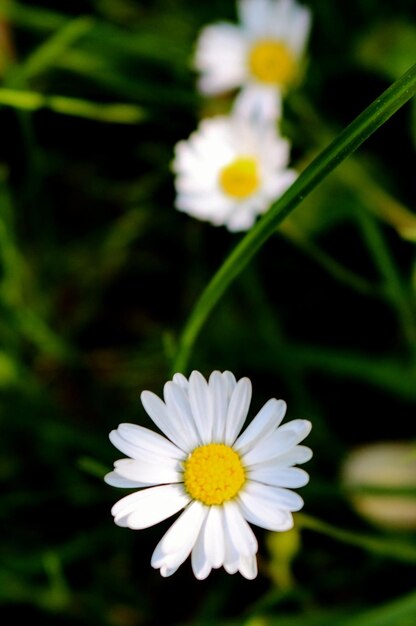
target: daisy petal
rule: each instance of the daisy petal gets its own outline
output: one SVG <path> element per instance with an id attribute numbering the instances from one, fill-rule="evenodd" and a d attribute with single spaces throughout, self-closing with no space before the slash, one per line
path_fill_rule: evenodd
<path id="1" fill-rule="evenodd" d="M 184 375 L 180 373 L 176 373 L 173 377 L 173 382 L 181 387 L 185 390 L 189 389 L 188 388 L 188 381 Z"/>
<path id="2" fill-rule="evenodd" d="M 151 565 L 156 569 L 166 566 L 170 569 L 174 566 L 178 567 L 189 555 L 194 545 L 202 525 L 207 514 L 208 509 L 199 502 L 194 500 L 185 510 L 164 535 L 157 545 L 153 553 L 151 561 Z"/>
<path id="3" fill-rule="evenodd" d="M 222 373 L 223 380 L 226 382 L 227 386 L 227 395 L 228 399 L 230 398 L 235 387 L 237 383 L 236 379 L 233 373 L 227 370 Z"/>
<path id="4" fill-rule="evenodd" d="M 245 557 L 249 557 L 257 552 L 258 546 L 257 540 L 252 530 L 244 518 L 237 504 L 233 501 L 229 501 L 224 506 L 224 524 L 229 540 L 234 548 L 234 552 L 240 556 Z"/>
<path id="5" fill-rule="evenodd" d="M 305 7 L 297 7 L 296 16 L 293 20 L 286 34 L 286 38 L 289 45 L 297 57 L 300 57 L 303 53 L 311 28 L 311 12 Z"/>
<path id="6" fill-rule="evenodd" d="M 196 429 L 195 424 L 187 394 L 182 387 L 173 382 L 167 382 L 164 387 L 164 399 L 169 413 L 172 419 L 176 424 L 180 423 L 185 433 L 186 431 L 186 439 L 190 448 L 194 448 L 200 444 L 200 440 Z"/>
<path id="7" fill-rule="evenodd" d="M 112 511 L 115 523 L 127 526 L 133 529 L 143 529 L 158 523 L 163 520 L 171 516 L 186 506 L 191 499 L 184 491 L 182 486 L 176 485 L 161 485 L 163 486 L 152 487 L 126 496 L 120 500 L 113 506 Z"/>
<path id="8" fill-rule="evenodd" d="M 263 439 L 246 453 L 242 458 L 243 462 L 246 467 L 249 467 L 257 463 L 265 462 L 278 457 L 296 445 L 296 434 L 292 431 L 288 430 L 280 432 L 281 428 L 277 430 L 267 437 Z"/>
<path id="9" fill-rule="evenodd" d="M 251 398 L 252 391 L 251 382 L 248 378 L 242 378 L 239 381 L 233 391 L 231 396 L 227 415 L 225 433 L 225 443 L 229 445 L 233 444 L 241 429 L 247 416 Z"/>
<path id="10" fill-rule="evenodd" d="M 224 434 L 226 421 L 228 402 L 228 388 L 227 383 L 222 374 L 217 371 L 213 371 L 209 379 L 209 386 L 212 402 L 212 420 L 213 424 L 212 441 L 215 442 L 222 442 L 224 438 Z"/>
<path id="11" fill-rule="evenodd" d="M 205 530 L 207 519 L 206 517 L 203 523 L 194 547 L 192 551 L 191 558 L 192 567 L 195 577 L 199 580 L 203 580 L 207 578 L 211 571 L 212 567 L 209 560 L 206 555 L 204 542 L 205 534 Z"/>
<path id="12" fill-rule="evenodd" d="M 293 519 L 291 514 L 284 503 L 277 497 L 273 493 L 274 487 L 266 487 L 258 483 L 246 484 L 246 489 L 239 494 L 239 503 L 241 507 L 241 511 L 247 521 L 256 525 L 270 530 L 279 531 L 283 531 L 292 528 L 293 524 Z"/>
<path id="13" fill-rule="evenodd" d="M 207 382 L 203 376 L 198 371 L 193 371 L 189 379 L 189 400 L 199 437 L 201 443 L 206 444 L 210 442 L 212 438 L 212 423 L 211 396 Z"/>
<path id="14" fill-rule="evenodd" d="M 263 407 L 244 431 L 238 438 L 233 446 L 236 451 L 243 455 L 249 448 L 255 446 L 257 442 L 271 434 L 280 424 L 284 417 L 286 410 L 286 403 L 282 400 L 270 399 Z"/>
<path id="15" fill-rule="evenodd" d="M 104 476 L 104 481 L 108 484 L 115 487 L 128 488 L 138 488 L 148 486 L 144 483 L 138 482 L 139 481 L 129 480 L 120 476 L 117 472 L 113 471 L 108 473 Z"/>
<path id="16" fill-rule="evenodd" d="M 282 111 L 282 96 L 279 89 L 274 86 L 266 85 L 255 82 L 250 82 L 245 85 L 234 100 L 233 111 L 237 117 L 257 122 L 261 121 L 272 122 L 281 117 Z"/>
<path id="17" fill-rule="evenodd" d="M 185 453 L 169 441 L 164 437 L 153 432 L 146 428 L 129 424 L 120 424 L 117 430 L 111 431 L 109 437 L 112 444 L 122 452 L 133 459 L 147 460 L 157 462 L 171 461 L 175 459 L 185 459 Z"/>
<path id="18" fill-rule="evenodd" d="M 250 557 L 243 557 L 240 559 L 239 570 L 242 575 L 248 580 L 252 580 L 256 577 L 258 572 L 257 567 L 257 561 L 255 556 Z"/>
<path id="19" fill-rule="evenodd" d="M 297 464 L 302 464 L 308 461 L 312 458 L 313 454 L 312 450 L 308 447 L 303 445 L 297 445 L 291 450 L 280 456 L 275 462 L 278 467 L 286 467 Z"/>
<path id="20" fill-rule="evenodd" d="M 225 545 L 223 515 L 223 507 L 211 506 L 207 517 L 204 532 L 204 550 L 207 558 L 211 566 L 215 569 L 221 567 L 224 561 L 225 555 Z"/>
<path id="21" fill-rule="evenodd" d="M 147 485 L 154 484 L 154 485 L 161 484 L 175 483 L 182 482 L 183 476 L 179 463 L 173 460 L 170 464 L 166 462 L 162 463 L 145 461 L 127 458 L 119 460 L 115 462 L 115 470 L 118 475 L 128 480 L 133 481 Z"/>
<path id="22" fill-rule="evenodd" d="M 238 9 L 240 20 L 246 31 L 253 35 L 263 35 L 268 32 L 271 7 L 269 0 L 239 0 L 238 5 Z"/>
<path id="23" fill-rule="evenodd" d="M 170 415 L 164 402 L 155 394 L 149 391 L 143 391 L 141 395 L 141 399 L 143 406 L 148 414 L 159 429 L 175 444 L 182 450 L 188 453 L 192 447 L 187 439 L 186 434 L 180 424 L 175 423 Z"/>
<path id="24" fill-rule="evenodd" d="M 298 488 L 307 484 L 309 480 L 309 475 L 302 469 L 290 467 L 291 468 L 276 468 L 271 462 L 270 464 L 258 465 L 252 470 L 250 471 L 248 475 L 250 479 L 268 485 L 281 487 Z"/>
<path id="25" fill-rule="evenodd" d="M 243 461 L 246 467 L 259 463 L 263 463 L 272 459 L 276 459 L 281 455 L 287 452 L 307 436 L 311 429 L 311 423 L 306 420 L 293 420 L 281 426 L 277 430 L 267 437 L 263 439 L 243 456 Z"/>

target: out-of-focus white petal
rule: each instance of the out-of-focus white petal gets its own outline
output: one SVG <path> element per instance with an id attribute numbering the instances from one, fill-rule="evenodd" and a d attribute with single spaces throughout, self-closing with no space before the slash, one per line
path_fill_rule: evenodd
<path id="1" fill-rule="evenodd" d="M 272 4 L 269 0 L 239 0 L 238 5 L 238 11 L 241 23 L 246 31 L 252 36 L 263 36 L 267 33 L 270 26 L 270 16 Z"/>
<path id="2" fill-rule="evenodd" d="M 234 113 L 240 118 L 258 122 L 263 120 L 267 122 L 275 121 L 281 117 L 282 111 L 282 98 L 281 93 L 278 87 L 257 82 L 248 82 L 241 90 L 234 101 L 233 108 Z"/>
<path id="3" fill-rule="evenodd" d="M 215 94 L 234 89 L 241 85 L 246 76 L 245 60 L 247 53 L 247 42 L 240 28 L 229 23 L 218 23 L 204 28 L 199 36 L 196 47 L 194 63 L 196 69 L 200 71 L 201 75 L 198 81 L 198 86 L 201 92 L 207 94 Z"/>
<path id="4" fill-rule="evenodd" d="M 290 22 L 285 33 L 285 38 L 288 44 L 297 57 L 299 57 L 303 54 L 310 32 L 312 19 L 310 10 L 306 7 L 302 7 L 298 5 L 293 13 L 293 18 Z"/>

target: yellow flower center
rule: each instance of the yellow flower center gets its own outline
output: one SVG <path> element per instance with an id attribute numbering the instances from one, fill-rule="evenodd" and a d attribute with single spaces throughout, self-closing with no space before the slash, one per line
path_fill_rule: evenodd
<path id="1" fill-rule="evenodd" d="M 245 481 L 245 472 L 238 454 L 230 447 L 224 444 L 213 443 L 197 447 L 184 463 L 184 485 L 187 492 L 193 499 L 198 500 L 207 505 L 219 505 L 233 498 L 239 492 Z"/>
<path id="2" fill-rule="evenodd" d="M 296 73 L 296 62 L 294 56 L 285 43 L 277 40 L 269 39 L 264 39 L 256 42 L 251 49 L 248 60 L 250 72 L 259 81 L 271 84 L 286 85 L 294 80 Z"/>
<path id="3" fill-rule="evenodd" d="M 220 184 L 224 192 L 230 196 L 240 199 L 244 199 L 254 193 L 257 189 L 260 182 L 257 163 L 252 157 L 239 157 L 226 166 L 220 171 L 219 178 Z"/>

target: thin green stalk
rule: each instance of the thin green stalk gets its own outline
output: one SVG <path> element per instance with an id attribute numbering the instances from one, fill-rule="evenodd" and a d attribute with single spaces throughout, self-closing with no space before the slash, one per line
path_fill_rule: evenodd
<path id="1" fill-rule="evenodd" d="M 311 240 L 307 239 L 301 232 L 295 232 L 292 228 L 286 230 L 281 234 L 295 244 L 298 248 L 312 259 L 337 280 L 348 286 L 354 290 L 365 295 L 375 297 L 383 297 L 386 291 L 380 286 L 372 283 L 345 267 L 330 255 L 323 250 Z"/>
<path id="2" fill-rule="evenodd" d="M 103 104 L 80 99 L 54 95 L 46 95 L 32 91 L 15 90 L 6 88 L 0 88 L 0 104 L 27 111 L 35 111 L 46 108 L 57 113 L 86 118 L 102 122 L 129 124 L 135 124 L 142 121 L 144 117 L 143 111 L 139 106 L 122 103 L 117 103 Z"/>
<path id="3" fill-rule="evenodd" d="M 384 238 L 379 225 L 371 215 L 357 211 L 357 216 L 363 235 L 372 254 L 373 259 L 379 270 L 385 282 L 385 288 L 391 302 L 396 309 L 401 323 L 403 333 L 414 352 L 416 349 L 416 310 L 413 309 L 410 296 L 407 292 L 398 270 L 393 256 Z"/>
<path id="4" fill-rule="evenodd" d="M 407 399 L 412 400 L 416 399 L 416 367 L 405 361 L 401 362 L 397 359 L 368 357 L 367 355 L 351 352 L 325 348 L 321 346 L 305 346 L 292 343 L 286 357 L 292 359 L 304 370 L 322 371 L 336 377 L 347 377 L 363 381 Z"/>
<path id="5" fill-rule="evenodd" d="M 412 543 L 397 539 L 392 537 L 368 535 L 342 529 L 305 514 L 298 513 L 296 516 L 296 523 L 299 527 L 314 531 L 327 536 L 337 541 L 358 547 L 383 557 L 410 563 L 416 563 L 416 546 Z"/>
<path id="6" fill-rule="evenodd" d="M 271 206 L 269 210 L 247 234 L 234 249 L 208 284 L 193 309 L 182 333 L 173 365 L 173 372 L 186 371 L 193 345 L 207 317 L 230 285 L 273 233 L 280 222 L 333 170 L 354 151 L 416 93 L 416 64 L 394 83 L 333 140 L 301 174 L 295 182 L 280 199 Z"/>
<path id="7" fill-rule="evenodd" d="M 395 600 L 379 606 L 353 617 L 348 618 L 345 622 L 343 620 L 340 626 L 411 626 L 415 623 L 416 607 L 416 591 L 412 592 Z"/>

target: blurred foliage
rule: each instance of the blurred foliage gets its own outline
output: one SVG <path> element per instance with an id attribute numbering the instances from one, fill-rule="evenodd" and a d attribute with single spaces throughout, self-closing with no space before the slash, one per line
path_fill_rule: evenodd
<path id="1" fill-rule="evenodd" d="M 144 388 L 159 393 L 169 373 L 178 337 L 197 297 L 240 237 L 190 218 L 173 210 L 174 192 L 170 166 L 175 142 L 188 136 L 203 114 L 228 107 L 228 99 L 206 102 L 196 93 L 191 58 L 197 32 L 208 22 L 235 19 L 235 2 L 174 0 L 26 0 L 0 0 L 0 383 L 2 518 L 4 530 L 0 561 L 0 614 L 3 620 L 29 620 L 47 625 L 159 626 L 165 624 L 272 626 L 413 626 L 416 622 L 415 570 L 416 534 L 382 531 L 358 516 L 340 479 L 342 462 L 354 445 L 383 440 L 414 440 L 416 396 L 415 103 L 405 106 L 295 210 L 223 298 L 201 333 L 189 364 L 206 374 L 215 369 L 231 369 L 237 376 L 250 375 L 254 388 L 252 415 L 271 395 L 287 399 L 290 417 L 309 417 L 315 426 L 308 441 L 316 454 L 308 466 L 312 481 L 302 492 L 306 505 L 293 533 L 275 537 L 258 530 L 260 575 L 253 583 L 215 571 L 203 584 L 194 580 L 187 562 L 172 579 L 163 580 L 149 565 L 153 547 L 170 522 L 138 533 L 114 527 L 109 508 L 122 493 L 103 484 L 102 477 L 117 456 L 106 435 L 122 421 L 151 425 L 137 399 Z M 394 2 L 309 0 L 314 20 L 304 83 L 286 99 L 282 130 L 292 143 L 293 166 L 303 169 L 334 136 L 416 59 L 414 0 Z"/>

